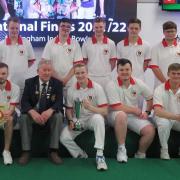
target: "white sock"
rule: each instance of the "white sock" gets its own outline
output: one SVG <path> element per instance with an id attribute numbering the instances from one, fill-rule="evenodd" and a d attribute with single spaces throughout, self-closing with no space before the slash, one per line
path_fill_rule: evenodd
<path id="1" fill-rule="evenodd" d="M 97 149 L 96 156 L 103 156 L 103 150 L 99 149 Z"/>
<path id="2" fill-rule="evenodd" d="M 125 144 L 119 144 L 118 147 L 118 149 L 125 149 Z"/>

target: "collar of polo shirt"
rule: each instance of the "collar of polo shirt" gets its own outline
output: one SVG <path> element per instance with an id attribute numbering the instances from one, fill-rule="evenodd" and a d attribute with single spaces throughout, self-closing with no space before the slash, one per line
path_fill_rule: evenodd
<path id="1" fill-rule="evenodd" d="M 137 42 L 136 41 L 137 45 L 142 45 L 143 43 L 141 37 L 138 37 Z M 128 37 L 124 39 L 124 46 L 129 46 L 129 41 Z"/>
<path id="2" fill-rule="evenodd" d="M 22 37 L 20 36 L 18 36 L 18 40 L 17 41 L 18 45 L 22 45 L 23 44 Z M 10 38 L 9 35 L 6 39 L 6 45 L 11 45 L 12 43 Z"/>
<path id="3" fill-rule="evenodd" d="M 88 81 L 87 88 L 93 88 L 93 84 L 91 80 L 89 78 Z M 76 89 L 79 90 L 81 87 L 79 83 L 77 81 L 76 85 Z"/>
<path id="4" fill-rule="evenodd" d="M 11 82 L 7 80 L 6 79 L 5 90 L 7 91 L 11 91 Z"/>
<path id="5" fill-rule="evenodd" d="M 163 47 L 168 47 L 169 46 L 166 40 L 164 39 L 163 38 L 162 43 Z M 177 41 L 178 40 L 174 39 L 173 44 L 175 46 L 177 46 Z"/>
<path id="6" fill-rule="evenodd" d="M 119 86 L 122 86 L 123 85 L 123 81 L 119 78 L 121 77 L 117 77 L 117 79 Z M 131 76 L 130 78 L 130 83 L 131 85 L 135 85 L 135 81 Z"/>
<path id="7" fill-rule="evenodd" d="M 103 44 L 107 44 L 108 43 L 108 39 L 107 36 L 103 36 Z M 96 35 L 92 36 L 92 43 L 95 44 L 97 43 L 97 38 L 94 36 Z"/>
<path id="8" fill-rule="evenodd" d="M 54 42 L 56 43 L 54 44 L 60 44 L 61 42 L 61 40 L 59 36 L 56 37 Z M 69 46 L 71 43 L 71 38 L 69 36 L 66 41 Z"/>

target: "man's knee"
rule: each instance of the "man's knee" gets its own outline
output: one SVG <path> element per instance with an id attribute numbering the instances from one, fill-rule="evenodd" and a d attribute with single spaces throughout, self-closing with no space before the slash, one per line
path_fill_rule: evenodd
<path id="1" fill-rule="evenodd" d="M 145 126 L 141 131 L 141 135 L 144 136 L 150 136 L 154 137 L 155 133 L 155 129 L 153 125 L 150 124 L 150 125 Z"/>
<path id="2" fill-rule="evenodd" d="M 127 124 L 127 114 L 125 112 L 121 111 L 119 111 L 115 118 L 115 125 L 122 124 Z"/>
<path id="3" fill-rule="evenodd" d="M 68 127 L 65 127 L 62 131 L 61 135 L 60 136 L 60 141 L 63 145 L 66 141 L 67 142 L 71 140 L 73 139 L 71 138 L 70 133 Z"/>

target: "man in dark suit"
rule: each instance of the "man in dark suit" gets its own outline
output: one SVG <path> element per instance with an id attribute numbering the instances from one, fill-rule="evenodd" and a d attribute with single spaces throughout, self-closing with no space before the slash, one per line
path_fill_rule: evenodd
<path id="1" fill-rule="evenodd" d="M 19 160 L 20 164 L 24 165 L 28 163 L 30 159 L 31 142 L 32 136 L 32 130 L 34 126 L 39 126 L 39 128 L 50 128 L 50 144 L 49 146 L 50 150 L 49 157 L 52 162 L 56 164 L 61 164 L 62 162 L 61 158 L 59 157 L 57 151 L 59 146 L 59 140 L 62 123 L 63 115 L 62 116 L 63 103 L 62 84 L 56 79 L 51 77 L 53 70 L 52 66 L 51 61 L 44 60 L 39 62 L 38 69 L 38 76 L 25 80 L 25 86 L 21 101 L 21 110 L 22 114 L 20 124 L 21 135 L 22 143 L 22 147 L 23 153 Z"/>

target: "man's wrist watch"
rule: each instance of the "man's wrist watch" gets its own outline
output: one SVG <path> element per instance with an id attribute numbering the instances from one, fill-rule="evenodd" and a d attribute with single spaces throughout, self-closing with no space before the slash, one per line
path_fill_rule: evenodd
<path id="1" fill-rule="evenodd" d="M 151 111 L 146 110 L 145 112 L 146 112 L 148 116 L 151 114 Z"/>

